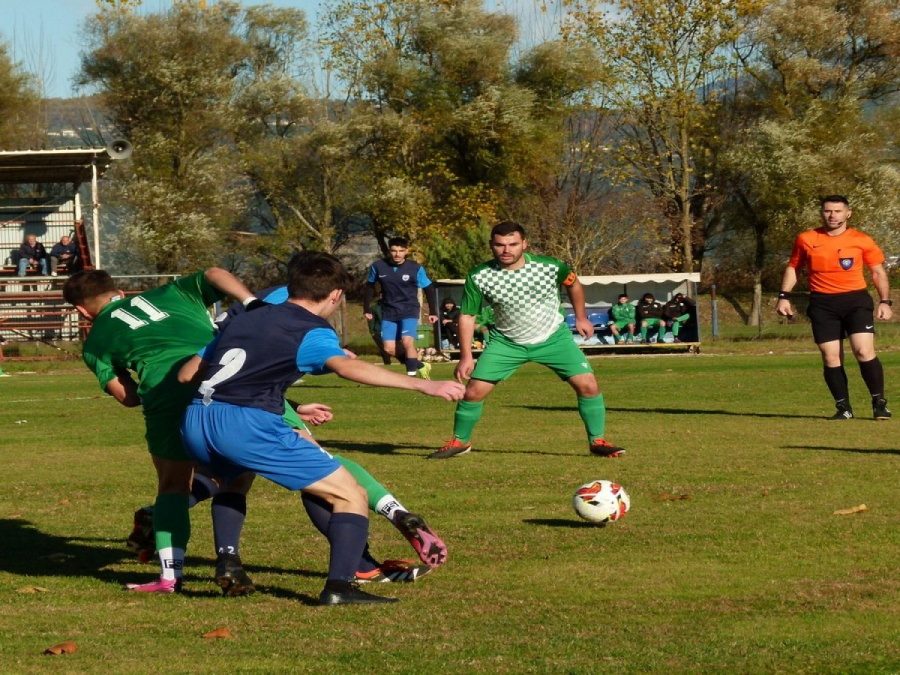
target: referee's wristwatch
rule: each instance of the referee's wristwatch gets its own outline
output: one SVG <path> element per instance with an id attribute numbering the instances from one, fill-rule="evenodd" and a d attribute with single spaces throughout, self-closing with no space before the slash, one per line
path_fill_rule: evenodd
<path id="1" fill-rule="evenodd" d="M 879 304 L 885 304 L 889 306 L 890 308 L 893 304 L 893 303 L 892 299 L 883 299 L 879 301 Z"/>

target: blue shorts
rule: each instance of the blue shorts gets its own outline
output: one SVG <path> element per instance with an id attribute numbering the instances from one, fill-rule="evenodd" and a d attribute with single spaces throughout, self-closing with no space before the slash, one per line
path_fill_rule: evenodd
<path id="1" fill-rule="evenodd" d="M 393 321 L 382 319 L 381 330 L 381 338 L 384 343 L 388 341 L 395 342 L 400 341 L 402 337 L 410 337 L 414 339 L 417 337 L 418 319 L 414 317 L 410 318 L 403 318 L 398 321 Z"/>
<path id="2" fill-rule="evenodd" d="M 301 437 L 283 421 L 282 416 L 263 410 L 213 401 L 209 406 L 196 399 L 188 407 L 181 426 L 182 439 L 189 455 L 198 462 L 208 467 L 214 475 L 229 479 L 247 471 L 252 471 L 290 490 L 301 490 L 329 475 L 339 468 L 339 463 L 320 447 Z"/>

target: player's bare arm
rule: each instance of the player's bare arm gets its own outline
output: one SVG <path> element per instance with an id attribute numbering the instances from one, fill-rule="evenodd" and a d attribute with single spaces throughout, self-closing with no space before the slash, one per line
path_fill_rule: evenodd
<path id="1" fill-rule="evenodd" d="M 781 291 L 779 296 L 789 293 L 797 283 L 797 276 L 796 269 L 790 265 L 785 268 L 780 287 Z M 776 313 L 781 316 L 792 317 L 794 313 L 790 301 L 787 297 L 779 297 L 776 306 Z"/>
<path id="2" fill-rule="evenodd" d="M 335 356 L 324 362 L 328 369 L 345 379 L 367 385 L 413 390 L 428 395 L 443 398 L 447 400 L 458 400 L 462 398 L 465 390 L 460 383 L 449 381 L 435 381 L 418 379 L 377 367 L 365 361 L 349 359 L 341 356 Z"/>
<path id="3" fill-rule="evenodd" d="M 879 300 L 875 312 L 875 317 L 879 320 L 886 321 L 891 319 L 892 315 L 892 307 L 886 302 L 881 302 L 884 300 L 890 300 L 890 295 L 889 280 L 887 272 L 882 264 L 870 266 L 873 283 L 877 291 Z"/>
<path id="4" fill-rule="evenodd" d="M 472 347 L 474 335 L 476 317 L 474 315 L 460 314 L 458 321 L 458 335 L 460 351 L 459 361 L 455 369 L 454 376 L 458 382 L 462 382 L 470 377 L 471 373 L 474 368 L 474 360 L 472 354 Z"/>
<path id="5" fill-rule="evenodd" d="M 129 374 L 120 374 L 115 378 L 106 383 L 105 390 L 121 404 L 126 407 L 136 407 L 141 405 L 141 400 L 137 392 L 138 387 Z"/>
<path id="6" fill-rule="evenodd" d="M 204 273 L 206 280 L 216 289 L 245 304 L 250 300 L 256 298 L 253 294 L 239 279 L 229 272 L 221 268 L 216 267 L 212 267 L 207 269 Z"/>
<path id="7" fill-rule="evenodd" d="M 185 362 L 179 371 L 178 376 L 178 381 L 183 384 L 193 383 L 199 386 L 203 378 L 206 368 L 206 364 L 199 355 L 195 355 Z"/>
<path id="8" fill-rule="evenodd" d="M 584 338 L 588 338 L 594 335 L 594 328 L 592 323 L 587 317 L 585 307 L 585 295 L 583 286 L 580 281 L 576 277 L 571 284 L 565 286 L 566 291 L 572 305 L 576 319 L 575 326 L 579 334 Z"/>

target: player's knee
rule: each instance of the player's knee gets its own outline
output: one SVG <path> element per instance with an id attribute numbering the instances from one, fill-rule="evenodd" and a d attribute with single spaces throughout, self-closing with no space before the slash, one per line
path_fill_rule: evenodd
<path id="1" fill-rule="evenodd" d="M 595 377 L 591 376 L 586 377 L 578 376 L 570 379 L 570 384 L 579 396 L 584 397 L 592 397 L 596 396 L 600 393 L 599 386 Z"/>

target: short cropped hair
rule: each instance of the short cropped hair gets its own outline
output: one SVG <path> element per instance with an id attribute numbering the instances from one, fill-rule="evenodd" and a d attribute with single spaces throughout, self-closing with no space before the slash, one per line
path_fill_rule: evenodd
<path id="1" fill-rule="evenodd" d="M 820 198 L 820 208 L 824 206 L 825 203 L 842 203 L 849 207 L 849 200 L 846 196 L 838 194 L 834 194 L 832 195 L 827 195 Z"/>
<path id="2" fill-rule="evenodd" d="M 343 264 L 334 256 L 328 253 L 303 251 L 294 255 L 288 263 L 288 290 L 290 297 L 308 299 L 314 301 L 319 301 L 327 298 L 330 293 L 336 289 L 345 290 L 350 284 L 350 276 Z"/>
<path id="3" fill-rule="evenodd" d="M 624 293 L 622 293 L 617 296 L 617 299 L 628 298 L 628 294 Z"/>
<path id="4" fill-rule="evenodd" d="M 114 280 L 105 270 L 84 270 L 75 273 L 67 279 L 63 287 L 63 296 L 68 303 L 74 306 L 83 305 L 91 299 L 105 293 L 117 290 Z"/>
<path id="5" fill-rule="evenodd" d="M 406 237 L 399 236 L 393 237 L 388 240 L 388 248 L 396 246 L 398 247 L 409 248 L 409 241 Z"/>
<path id="6" fill-rule="evenodd" d="M 491 240 L 496 236 L 505 236 L 518 232 L 525 240 L 526 234 L 522 225 L 514 221 L 502 221 L 494 226 L 491 231 Z"/>
<path id="7" fill-rule="evenodd" d="M 655 300 L 655 296 L 651 293 L 647 292 L 642 297 L 642 301 L 645 301 L 649 299 L 651 300 Z"/>

